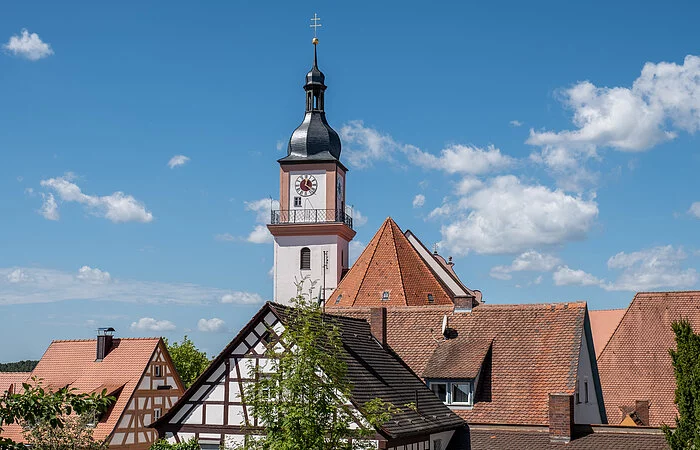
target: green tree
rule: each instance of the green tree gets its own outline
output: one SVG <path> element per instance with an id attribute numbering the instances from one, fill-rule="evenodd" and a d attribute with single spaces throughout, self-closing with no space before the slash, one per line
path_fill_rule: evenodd
<path id="1" fill-rule="evenodd" d="M 671 356 L 675 374 L 676 386 L 674 402 L 677 406 L 679 414 L 675 420 L 676 426 L 675 430 L 664 424 L 663 429 L 669 446 L 674 450 L 700 448 L 700 335 L 696 334 L 687 320 L 672 323 L 677 348 L 669 350 Z"/>
<path id="2" fill-rule="evenodd" d="M 38 360 L 23 360 L 21 361 L 5 363 L 0 363 L 0 372 L 32 372 L 38 363 Z"/>
<path id="3" fill-rule="evenodd" d="M 208 366 L 210 362 L 205 352 L 198 350 L 186 334 L 181 343 L 175 342 L 171 345 L 166 338 L 164 339 L 175 368 L 179 375 L 181 380 L 186 388 L 189 388 L 197 378 Z"/>
<path id="4" fill-rule="evenodd" d="M 257 380 L 244 388 L 244 395 L 247 405 L 252 406 L 252 414 L 265 429 L 253 427 L 250 432 L 256 436 L 248 436 L 245 443 L 240 448 L 247 450 L 339 450 L 368 448 L 372 445 L 366 440 L 375 434 L 375 429 L 400 410 L 392 405 L 376 399 L 364 405 L 362 413 L 364 420 L 348 405 L 352 387 L 347 378 L 347 366 L 340 355 L 345 353 L 341 340 L 338 325 L 322 313 L 316 302 L 306 300 L 301 296 L 293 300 L 295 308 L 290 310 L 280 343 L 271 342 L 268 347 L 268 364 L 264 369 L 258 365 L 249 367 L 249 377 Z M 359 420 L 362 426 L 358 427 L 352 426 Z"/>
<path id="5" fill-rule="evenodd" d="M 101 393 L 84 394 L 76 393 L 74 389 L 66 387 L 53 391 L 45 390 L 40 380 L 32 377 L 32 383 L 23 383 L 23 391 L 16 393 L 4 392 L 0 397 L 0 449 L 25 449 L 24 445 L 16 443 L 8 438 L 2 438 L 2 426 L 17 423 L 25 427 L 46 427 L 52 429 L 63 428 L 68 420 L 72 415 L 79 416 L 86 414 L 99 414 L 106 410 L 115 399 L 106 395 L 106 390 Z"/>
<path id="6" fill-rule="evenodd" d="M 164 440 L 160 440 L 156 442 L 150 446 L 149 450 L 200 450 L 201 448 L 195 438 L 189 440 L 184 442 L 172 444 Z"/>
<path id="7" fill-rule="evenodd" d="M 95 441 L 93 436 L 95 415 L 91 412 L 78 415 L 74 414 L 64 419 L 63 427 L 53 427 L 46 421 L 40 423 L 33 426 L 27 426 L 24 435 L 26 443 L 31 448 L 37 450 L 104 450 L 108 448 L 107 444 L 103 441 Z"/>

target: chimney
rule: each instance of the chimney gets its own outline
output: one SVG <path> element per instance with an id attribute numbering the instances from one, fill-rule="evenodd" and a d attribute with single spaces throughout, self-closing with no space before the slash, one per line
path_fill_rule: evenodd
<path id="1" fill-rule="evenodd" d="M 369 319 L 371 333 L 379 342 L 382 346 L 386 346 L 387 340 L 387 309 L 384 307 L 374 307 L 370 309 L 370 321 Z"/>
<path id="2" fill-rule="evenodd" d="M 637 418 L 641 421 L 643 426 L 650 426 L 649 421 L 649 400 L 635 400 L 635 411 Z"/>
<path id="3" fill-rule="evenodd" d="M 101 362 L 106 356 L 112 348 L 113 334 L 115 330 L 111 327 L 107 328 L 98 328 L 97 335 L 96 362 Z"/>
<path id="4" fill-rule="evenodd" d="M 567 443 L 571 441 L 574 422 L 574 402 L 573 395 L 563 394 L 549 394 L 549 427 L 550 441 Z"/>
<path id="5" fill-rule="evenodd" d="M 471 312 L 473 307 L 474 297 L 468 296 L 463 297 L 456 297 L 453 299 L 454 305 L 454 312 Z"/>

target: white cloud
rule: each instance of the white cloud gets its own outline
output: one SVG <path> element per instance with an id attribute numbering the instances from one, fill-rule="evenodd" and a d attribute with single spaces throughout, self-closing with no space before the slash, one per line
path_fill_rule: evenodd
<path id="1" fill-rule="evenodd" d="M 222 297 L 231 292 L 223 289 L 202 286 L 189 283 L 167 283 L 113 278 L 109 273 L 88 267 L 74 272 L 70 272 L 41 268 L 14 267 L 10 268 L 0 268 L 0 305 L 43 303 L 49 303 L 70 300 L 86 300 L 157 304 L 209 304 L 218 303 Z"/>
<path id="2" fill-rule="evenodd" d="M 40 181 L 41 186 L 54 190 L 63 202 L 76 202 L 87 207 L 91 213 L 117 223 L 133 221 L 147 223 L 153 221 L 153 214 L 146 209 L 144 204 L 138 201 L 132 196 L 119 191 L 107 196 L 95 196 L 84 194 L 78 186 L 72 182 L 74 176 L 70 173 L 60 177 Z M 57 207 L 53 209 L 49 206 L 47 211 L 52 211 L 58 217 Z"/>
<path id="3" fill-rule="evenodd" d="M 471 251 L 484 254 L 513 253 L 520 252 L 543 245 L 555 245 L 570 241 L 583 239 L 591 228 L 598 214 L 598 208 L 595 201 L 569 195 L 559 190 L 555 190 L 539 185 L 526 185 L 513 175 L 495 177 L 477 190 L 455 202 L 444 204 L 439 214 L 433 211 L 432 216 L 449 213 L 451 218 L 459 213 L 458 217 L 441 229 L 443 240 L 441 244 L 458 255 L 465 255 Z"/>
<path id="4" fill-rule="evenodd" d="M 592 275 L 582 270 L 571 269 L 567 266 L 560 266 L 553 274 L 553 280 L 556 286 L 562 286 L 569 285 L 584 286 L 600 285 L 603 281 Z"/>
<path id="5" fill-rule="evenodd" d="M 667 245 L 652 248 L 630 253 L 620 252 L 609 259 L 607 263 L 609 269 L 623 271 L 614 282 L 603 286 L 608 290 L 641 291 L 663 288 L 679 289 L 693 287 L 698 281 L 698 272 L 692 268 L 683 269 L 680 263 L 688 257 L 682 249 Z"/>
<path id="6" fill-rule="evenodd" d="M 468 145 L 452 145 L 442 150 L 438 156 L 421 150 L 413 145 L 399 143 L 390 136 L 370 127 L 366 127 L 362 121 L 350 121 L 341 128 L 340 133 L 344 141 L 349 147 L 346 151 L 346 158 L 351 165 L 362 168 L 371 166 L 374 162 L 383 161 L 392 161 L 397 152 L 404 154 L 410 162 L 424 168 L 442 170 L 448 173 L 482 174 L 501 170 L 512 165 L 515 161 L 511 157 L 501 154 L 500 150 L 490 145 L 486 149 Z"/>
<path id="7" fill-rule="evenodd" d="M 694 202 L 690 207 L 688 211 L 691 214 L 696 217 L 700 219 L 700 202 Z"/>
<path id="8" fill-rule="evenodd" d="M 176 155 L 171 158 L 167 164 L 170 169 L 174 169 L 176 167 L 185 165 L 186 163 L 190 161 L 190 158 L 184 155 Z"/>
<path id="9" fill-rule="evenodd" d="M 82 266 L 79 270 L 77 277 L 77 279 L 87 282 L 94 283 L 107 283 L 111 281 L 111 277 L 109 272 L 103 271 L 97 268 L 92 268 L 88 266 Z"/>
<path id="10" fill-rule="evenodd" d="M 220 299 L 220 302 L 226 304 L 256 304 L 263 303 L 263 299 L 259 294 L 255 293 L 236 291 L 224 294 Z"/>
<path id="11" fill-rule="evenodd" d="M 441 151 L 440 156 L 436 156 L 430 153 L 424 152 L 414 147 L 408 150 L 408 156 L 410 161 L 419 166 L 430 169 L 439 169 L 451 174 L 458 173 L 476 175 L 488 173 L 502 170 L 513 165 L 515 161 L 511 157 L 502 154 L 499 149 L 491 145 L 484 149 L 479 147 L 460 145 L 453 145 Z"/>
<path id="12" fill-rule="evenodd" d="M 58 207 L 53 194 L 51 193 L 46 194 L 40 193 L 43 199 L 43 203 L 41 208 L 39 212 L 42 216 L 48 220 L 56 221 L 59 220 L 60 216 L 58 211 Z"/>
<path id="13" fill-rule="evenodd" d="M 153 318 L 148 317 L 144 317 L 131 324 L 130 328 L 135 331 L 151 331 L 158 332 L 171 331 L 176 329 L 175 324 L 167 320 L 157 320 Z"/>
<path id="14" fill-rule="evenodd" d="M 483 183 L 479 179 L 472 177 L 467 176 L 458 182 L 457 187 L 457 193 L 461 195 L 466 195 L 470 193 L 476 189 L 482 187 Z"/>
<path id="15" fill-rule="evenodd" d="M 420 208 L 424 206 L 425 202 L 425 196 L 422 194 L 417 194 L 414 198 L 412 204 L 414 208 Z"/>
<path id="16" fill-rule="evenodd" d="M 515 127 L 521 127 L 523 124 L 524 123 L 518 120 L 512 120 L 508 123 L 512 126 Z"/>
<path id="17" fill-rule="evenodd" d="M 205 319 L 203 318 L 198 321 L 198 330 L 204 332 L 222 332 L 226 331 L 225 325 L 226 326 L 225 322 L 221 319 L 217 318 Z"/>
<path id="18" fill-rule="evenodd" d="M 544 272 L 551 271 L 556 266 L 561 263 L 560 259 L 555 256 L 548 254 L 543 254 L 533 250 L 529 250 L 516 257 L 510 265 L 506 266 L 496 266 L 491 269 L 490 276 L 494 278 L 507 280 L 512 278 L 511 272 L 527 271 Z"/>
<path id="19" fill-rule="evenodd" d="M 645 64 L 639 77 L 633 82 L 632 87 L 599 87 L 588 81 L 581 82 L 563 91 L 563 103 L 573 111 L 572 122 L 576 128 L 572 130 L 557 131 L 536 131 L 531 128 L 528 143 L 542 148 L 541 153 L 534 158 L 562 176 L 565 169 L 567 173 L 573 173 L 571 167 L 580 167 L 585 160 L 597 156 L 596 148 L 606 147 L 629 152 L 644 151 L 662 142 L 674 139 L 681 130 L 692 133 L 700 129 L 700 56 L 687 55 L 682 65 L 666 62 Z"/>
<path id="20" fill-rule="evenodd" d="M 20 268 L 18 268 L 9 273 L 6 277 L 9 283 L 20 283 L 28 280 L 29 278 L 25 271 Z"/>
<path id="21" fill-rule="evenodd" d="M 362 214 L 360 210 L 356 208 L 352 208 L 351 214 L 353 219 L 353 223 L 354 227 L 360 227 L 366 224 L 368 220 L 368 218 Z"/>
<path id="22" fill-rule="evenodd" d="M 351 267 L 364 250 L 367 244 L 359 240 L 352 240 L 349 245 L 349 258 L 348 262 Z"/>
<path id="23" fill-rule="evenodd" d="M 252 243 L 261 244 L 269 243 L 273 242 L 273 238 L 266 225 L 270 220 L 270 211 L 274 209 L 279 209 L 279 201 L 267 198 L 246 202 L 244 201 L 245 209 L 256 213 L 256 219 L 257 224 L 254 228 L 244 240 Z"/>
<path id="24" fill-rule="evenodd" d="M 27 30 L 23 29 L 20 35 L 12 35 L 9 40 L 3 47 L 7 51 L 17 56 L 19 56 L 32 61 L 36 61 L 54 54 L 54 53 L 50 45 L 42 41 L 37 33 L 31 33 Z"/>
<path id="25" fill-rule="evenodd" d="M 235 241 L 238 239 L 237 238 L 229 233 L 223 233 L 221 234 L 217 234 L 213 237 L 218 241 L 229 242 Z"/>
<path id="26" fill-rule="evenodd" d="M 281 151 L 284 150 L 285 146 L 286 146 L 287 142 L 282 140 L 278 140 L 276 144 L 276 147 L 277 151 Z"/>

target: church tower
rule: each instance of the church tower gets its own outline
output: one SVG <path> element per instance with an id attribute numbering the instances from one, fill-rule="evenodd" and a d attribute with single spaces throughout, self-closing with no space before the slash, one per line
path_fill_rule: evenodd
<path id="1" fill-rule="evenodd" d="M 273 210 L 268 228 L 274 238 L 274 302 L 287 303 L 298 294 L 297 286 L 301 280 L 306 280 L 302 294 L 316 298 L 325 299 L 337 286 L 343 274 L 348 268 L 348 251 L 349 243 L 355 235 L 352 218 L 346 211 L 346 174 L 348 170 L 340 161 L 341 143 L 339 136 L 327 122 L 324 109 L 325 77 L 318 67 L 317 56 L 318 38 L 313 38 L 314 60 L 313 66 L 306 76 L 305 91 L 305 113 L 303 121 L 292 134 L 288 145 L 287 156 L 280 159 L 280 183 L 279 210 Z"/>

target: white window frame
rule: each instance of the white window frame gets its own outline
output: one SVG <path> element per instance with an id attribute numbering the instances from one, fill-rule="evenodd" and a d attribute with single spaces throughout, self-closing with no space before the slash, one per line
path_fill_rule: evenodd
<path id="1" fill-rule="evenodd" d="M 161 418 L 162 413 L 162 409 L 160 408 L 155 408 L 154 411 L 154 421 L 156 421 Z"/>
<path id="2" fill-rule="evenodd" d="M 435 385 L 441 384 L 446 386 L 446 400 L 444 403 L 449 406 L 468 407 L 473 407 L 474 405 L 476 379 L 455 379 L 451 380 L 437 379 L 435 380 L 427 380 L 427 385 L 432 392 L 432 386 Z M 453 390 L 456 385 L 463 385 L 465 384 L 469 384 L 469 393 L 467 402 L 459 402 L 453 401 Z"/>
<path id="3" fill-rule="evenodd" d="M 295 196 L 293 201 L 294 203 L 294 207 L 297 208 L 301 208 L 302 206 L 302 198 L 298 196 Z"/>
<path id="4" fill-rule="evenodd" d="M 154 377 L 158 378 L 163 377 L 163 366 L 159 364 L 155 364 L 157 365 L 154 365 Z"/>

